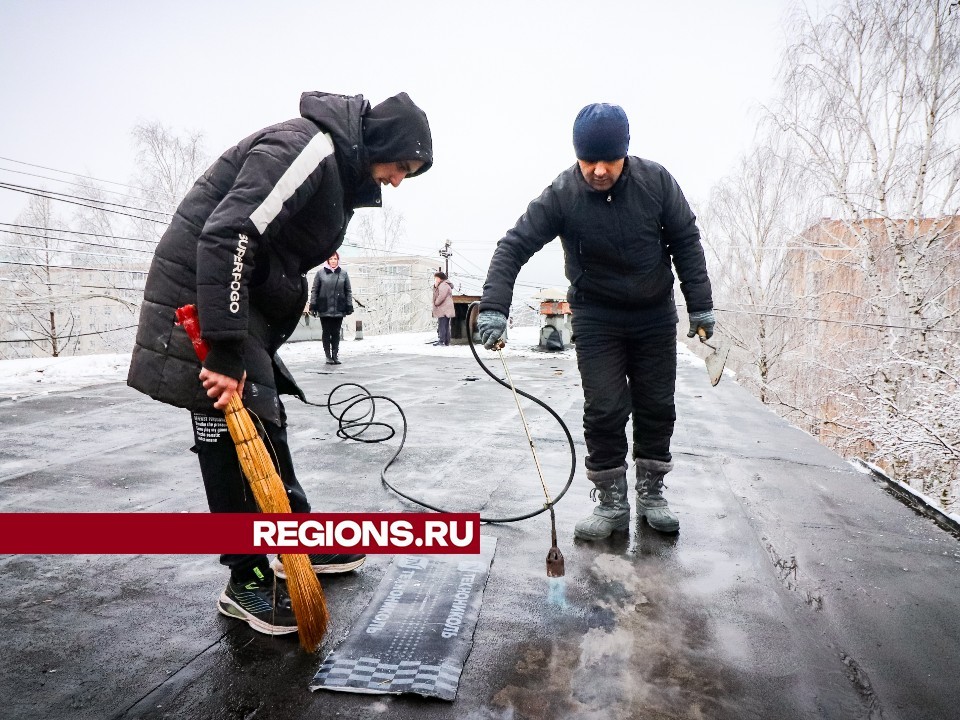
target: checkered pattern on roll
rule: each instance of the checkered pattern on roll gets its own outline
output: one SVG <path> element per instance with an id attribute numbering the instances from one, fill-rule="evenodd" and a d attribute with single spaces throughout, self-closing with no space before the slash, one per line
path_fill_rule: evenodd
<path id="1" fill-rule="evenodd" d="M 446 662 L 436 665 L 415 661 L 402 661 L 398 664 L 385 663 L 376 658 L 365 657 L 357 658 L 346 658 L 333 653 L 325 659 L 311 685 L 311 689 L 344 687 L 369 689 L 381 693 L 391 693 L 410 692 L 453 700 L 463 667 Z"/>

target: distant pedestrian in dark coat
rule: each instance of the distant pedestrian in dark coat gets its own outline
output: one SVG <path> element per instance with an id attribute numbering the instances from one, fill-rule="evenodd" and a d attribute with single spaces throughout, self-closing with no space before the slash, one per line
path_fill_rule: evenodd
<path id="1" fill-rule="evenodd" d="M 432 308 L 432 316 L 438 319 L 438 344 L 442 346 L 449 346 L 451 337 L 450 320 L 455 317 L 455 306 L 453 300 L 453 285 L 449 281 L 446 274 L 442 272 L 435 272 L 434 277 L 434 284 Z"/>
<path id="2" fill-rule="evenodd" d="M 158 400 L 191 411 L 196 451 L 211 512 L 257 512 L 253 495 L 244 477 L 222 412 L 234 395 L 239 393 L 265 436 L 294 512 L 311 512 L 311 505 L 294 472 L 286 434 L 286 417 L 280 394 L 304 395 L 276 353 L 299 323 L 310 292 L 305 274 L 337 251 L 356 208 L 381 205 L 381 188 L 425 172 L 432 164 L 432 139 L 426 115 L 404 92 L 373 106 L 362 97 L 308 91 L 300 97 L 300 116 L 257 131 L 230 148 L 199 178 L 180 204 L 156 248 L 146 283 L 127 384 Z M 264 633 L 281 634 L 298 630 L 284 582 L 274 583 L 276 564 L 263 555 L 223 554 L 220 561 L 230 568 L 230 579 L 218 602 L 218 610 Z M 184 330 L 175 326 L 175 309 L 192 302 L 197 305 L 202 334 L 211 347 L 202 367 Z M 361 565 L 364 555 L 315 555 L 310 557 L 317 572 L 345 572 Z"/>
<path id="3" fill-rule="evenodd" d="M 314 278 L 310 302 L 310 311 L 313 316 L 319 318 L 322 326 L 322 341 L 327 364 L 339 365 L 338 352 L 342 325 L 344 316 L 352 314 L 354 310 L 351 283 L 346 270 L 340 265 L 339 254 L 335 252 L 320 268 Z"/>
<path id="4" fill-rule="evenodd" d="M 504 335 L 515 282 L 521 266 L 544 245 L 559 236 L 563 247 L 577 358 L 584 395 L 584 432 L 587 449 L 586 470 L 600 502 L 591 515 L 577 523 L 574 534 L 585 540 L 599 539 L 629 528 L 630 505 L 627 496 L 627 419 L 632 416 L 638 512 L 658 531 L 675 532 L 680 524 L 662 494 L 664 475 L 673 468 L 670 445 L 675 423 L 676 327 L 678 320 L 673 289 L 675 267 L 689 317 L 689 338 L 701 328 L 708 339 L 715 327 L 711 288 L 696 219 L 674 178 L 660 164 L 627 154 L 630 132 L 625 112 L 617 105 L 593 104 L 583 108 L 574 122 L 573 141 L 577 163 L 560 174 L 498 243 L 484 285 L 477 326 L 486 347 L 493 347 Z"/>

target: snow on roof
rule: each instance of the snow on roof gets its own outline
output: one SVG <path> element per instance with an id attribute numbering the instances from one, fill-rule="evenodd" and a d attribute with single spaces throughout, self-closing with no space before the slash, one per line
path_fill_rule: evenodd
<path id="1" fill-rule="evenodd" d="M 0 399 L 12 399 L 72 390 L 101 384 L 125 382 L 130 360 L 130 353 L 108 354 L 0 360 Z M 347 339 L 341 345 L 341 353 L 346 359 L 352 355 L 386 353 L 458 357 L 470 357 L 470 350 L 468 345 L 434 346 L 435 332 L 429 331 L 375 336 L 368 335 L 359 341 Z M 528 358 L 573 357 L 575 350 L 569 349 L 556 353 L 546 353 L 535 348 L 539 342 L 539 327 L 514 327 L 508 331 L 508 343 L 503 352 L 506 358 Z M 286 364 L 321 362 L 324 356 L 322 344 L 316 341 L 287 343 L 279 352 Z M 677 344 L 681 361 L 697 363 L 703 362 L 681 344 Z M 478 352 L 484 360 L 497 358 L 488 351 L 478 347 Z"/>

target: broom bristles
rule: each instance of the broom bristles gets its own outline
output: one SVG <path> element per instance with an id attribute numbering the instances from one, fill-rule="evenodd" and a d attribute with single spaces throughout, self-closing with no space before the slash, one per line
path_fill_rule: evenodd
<path id="1" fill-rule="evenodd" d="M 228 428 L 235 444 L 241 466 L 250 486 L 259 509 L 264 513 L 290 513 L 291 509 L 286 491 L 263 442 L 246 412 L 238 396 L 234 394 L 225 412 Z M 322 588 L 308 556 L 304 554 L 282 554 L 281 559 L 286 575 L 291 604 L 297 623 L 300 645 L 309 652 L 315 652 L 325 635 L 329 619 L 329 614 Z"/>
<path id="2" fill-rule="evenodd" d="M 314 652 L 322 641 L 327 629 L 329 614 L 321 586 L 307 554 L 283 554 L 281 558 L 289 589 L 292 608 L 297 620 L 300 644 L 307 652 Z"/>

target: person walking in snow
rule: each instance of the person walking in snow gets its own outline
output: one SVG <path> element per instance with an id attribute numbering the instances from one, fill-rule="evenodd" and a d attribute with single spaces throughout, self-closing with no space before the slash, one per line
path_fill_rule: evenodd
<path id="1" fill-rule="evenodd" d="M 577 359 L 584 393 L 584 426 L 587 477 L 595 486 L 590 496 L 600 501 L 591 514 L 575 525 L 575 536 L 590 541 L 629 528 L 626 421 L 632 416 L 638 514 L 659 532 L 677 532 L 680 522 L 662 494 L 664 476 L 673 469 L 670 445 L 675 423 L 676 335 L 677 314 L 673 291 L 675 267 L 689 317 L 689 338 L 701 330 L 708 339 L 715 327 L 711 287 L 695 217 L 674 178 L 660 164 L 628 154 L 629 123 L 621 107 L 600 102 L 583 107 L 573 125 L 573 142 L 577 161 L 550 184 L 499 242 L 487 272 L 476 326 L 486 348 L 493 348 L 504 336 L 515 282 L 521 267 L 547 243 L 560 236 L 563 248 Z"/>
<path id="2" fill-rule="evenodd" d="M 455 315 L 455 307 L 453 299 L 453 286 L 444 272 L 439 271 L 434 274 L 434 285 L 432 305 L 432 316 L 438 320 L 438 346 L 449 346 L 451 337 L 451 320 Z"/>
<path id="3" fill-rule="evenodd" d="M 210 512 L 257 512 L 257 506 L 243 476 L 222 411 L 236 392 L 240 394 L 271 450 L 294 512 L 309 512 L 312 508 L 294 472 L 280 394 L 304 395 L 276 353 L 300 320 L 308 295 L 306 272 L 332 257 L 341 243 L 355 208 L 381 206 L 381 188 L 424 173 L 432 166 L 432 138 L 426 114 L 403 92 L 373 106 L 363 97 L 309 91 L 300 97 L 300 117 L 259 130 L 225 152 L 189 190 L 156 248 L 147 279 L 127 384 L 159 401 L 190 410 L 200 467 Z M 267 634 L 283 634 L 297 631 L 285 582 L 274 579 L 283 566 L 260 555 L 224 554 L 219 560 L 230 569 L 230 578 L 218 601 L 218 611 Z M 202 367 L 183 328 L 175 326 L 175 309 L 190 302 L 197 305 L 202 333 L 210 347 Z M 316 572 L 346 572 L 364 563 L 364 555 L 310 555 Z"/>
<path id="4" fill-rule="evenodd" d="M 335 252 L 320 268 L 315 275 L 310 300 L 310 311 L 313 316 L 319 318 L 322 326 L 322 341 L 327 364 L 339 365 L 338 353 L 343 319 L 354 312 L 352 291 L 348 273 L 340 264 L 339 253 Z"/>

